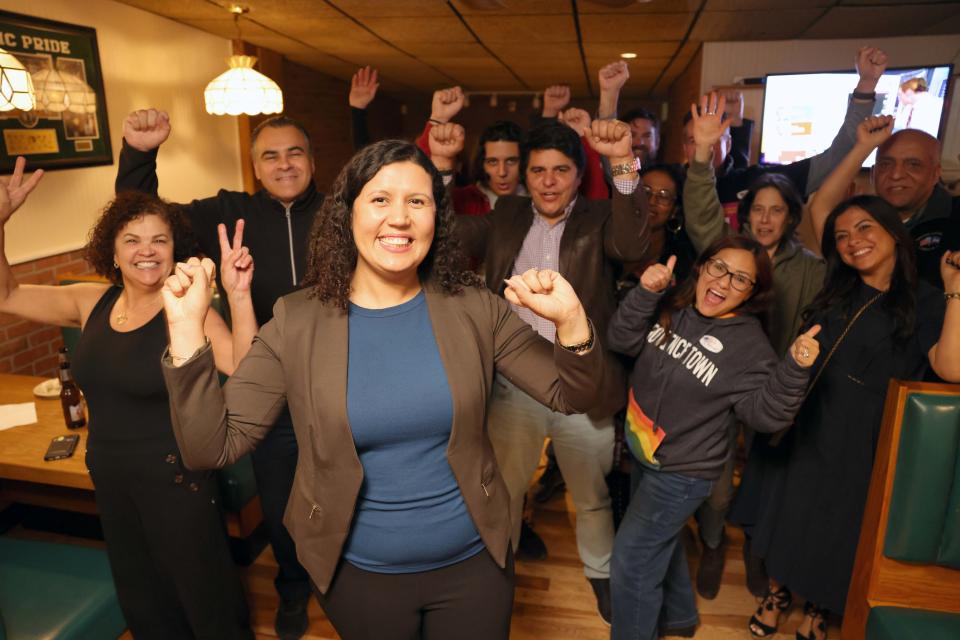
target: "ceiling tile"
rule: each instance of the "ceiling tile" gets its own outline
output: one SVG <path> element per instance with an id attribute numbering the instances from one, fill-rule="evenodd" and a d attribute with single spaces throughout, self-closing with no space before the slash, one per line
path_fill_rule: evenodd
<path id="1" fill-rule="evenodd" d="M 864 7 L 837 7 L 832 9 L 804 33 L 802 37 L 810 39 L 884 37 L 903 35 L 914 35 L 936 27 L 942 21 L 954 16 L 957 10 L 956 3 L 950 5 L 927 5 Z"/>
<path id="2" fill-rule="evenodd" d="M 420 17 L 388 17 L 386 18 L 366 18 L 362 21 L 372 31 L 384 39 L 397 44 L 413 41 L 425 41 L 455 43 L 473 41 L 473 37 L 456 17 L 449 17 L 424 19 Z"/>
<path id="3" fill-rule="evenodd" d="M 703 41 L 769 40 L 798 38 L 824 12 L 819 9 L 791 9 L 773 12 L 761 11 L 706 11 L 702 13 L 691 34 L 691 39 Z"/>
<path id="4" fill-rule="evenodd" d="M 438 0 L 333 0 L 329 2 L 345 13 L 356 18 L 364 19 L 368 18 L 411 17 L 417 16 L 424 18 L 449 17 L 453 14 L 445 2 Z M 302 2 L 328 5 L 322 0 L 301 0 Z"/>
<path id="5" fill-rule="evenodd" d="M 571 11 L 569 2 L 562 2 L 558 0 L 500 0 L 506 8 L 490 9 L 477 8 L 478 3 L 467 0 L 452 0 L 453 4 L 463 16 L 489 16 L 516 15 L 545 15 L 563 13 L 570 15 Z"/>
<path id="6" fill-rule="evenodd" d="M 578 5 L 578 10 L 581 15 L 596 14 L 621 14 L 630 13 L 639 14 L 688 12 L 693 13 L 701 6 L 701 0 L 653 0 L 649 2 L 627 2 L 621 1 L 613 3 L 607 3 L 596 0 L 579 0 Z"/>
<path id="7" fill-rule="evenodd" d="M 646 58 L 662 58 L 672 56 L 681 41 L 645 42 L 638 42 L 634 40 L 626 40 L 619 42 L 602 42 L 586 41 L 584 45 L 585 55 L 590 58 L 608 58 L 609 63 L 619 59 L 622 52 L 632 52 L 637 54 L 636 60 Z M 630 59 L 629 63 L 634 62 Z"/>
<path id="8" fill-rule="evenodd" d="M 681 13 L 666 13 L 654 15 L 632 14 L 618 15 L 615 19 L 609 15 L 581 15 L 580 21 L 584 42 L 592 43 L 670 41 L 680 41 L 688 30 L 693 14 Z"/>
<path id="9" fill-rule="evenodd" d="M 481 41 L 488 45 L 495 43 L 510 43 L 533 42 L 545 43 L 576 42 L 576 32 L 572 17 L 568 15 L 530 16 L 494 17 L 490 16 L 472 17 L 466 21 Z"/>
<path id="10" fill-rule="evenodd" d="M 782 9 L 805 9 L 830 7 L 837 4 L 837 0 L 707 0 L 705 11 L 752 11 L 756 10 L 773 11 L 778 11 Z"/>

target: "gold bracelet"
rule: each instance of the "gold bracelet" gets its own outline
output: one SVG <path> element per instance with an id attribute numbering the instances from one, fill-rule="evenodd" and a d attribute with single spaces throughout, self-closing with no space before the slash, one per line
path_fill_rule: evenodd
<path id="1" fill-rule="evenodd" d="M 588 322 L 590 334 L 587 340 L 573 345 L 564 345 L 558 341 L 557 344 L 562 348 L 573 353 L 578 354 L 588 351 L 593 347 L 595 341 L 592 323 Z"/>

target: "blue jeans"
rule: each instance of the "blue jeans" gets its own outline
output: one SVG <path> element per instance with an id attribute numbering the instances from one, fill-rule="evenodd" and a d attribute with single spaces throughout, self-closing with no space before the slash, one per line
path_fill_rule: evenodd
<path id="1" fill-rule="evenodd" d="M 676 473 L 660 472 L 644 468 L 637 464 L 640 476 L 615 540 L 611 568 L 612 623 L 611 640 L 657 640 L 659 627 L 675 628 L 693 625 L 699 621 L 684 550 L 677 539 L 685 523 L 712 491 L 714 482 Z"/>

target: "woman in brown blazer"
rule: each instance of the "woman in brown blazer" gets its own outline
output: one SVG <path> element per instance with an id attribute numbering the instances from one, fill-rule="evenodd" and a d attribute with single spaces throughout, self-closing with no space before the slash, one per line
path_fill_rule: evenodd
<path id="1" fill-rule="evenodd" d="M 209 302 L 212 262 L 194 259 L 167 281 L 164 293 L 171 340 L 164 367 L 175 431 L 186 465 L 195 468 L 223 467 L 257 446 L 285 402 L 292 414 L 301 455 L 284 520 L 328 617 L 344 640 L 368 638 L 508 638 L 513 594 L 513 569 L 509 549 L 508 496 L 486 433 L 486 409 L 496 370 L 543 404 L 568 413 L 587 411 L 600 399 L 605 367 L 593 330 L 573 289 L 556 271 L 531 271 L 508 280 L 507 299 L 556 323 L 557 343 L 550 345 L 514 314 L 508 302 L 487 291 L 472 273 L 462 269 L 452 231 L 452 216 L 442 178 L 422 151 L 406 141 L 382 141 L 360 151 L 341 172 L 313 229 L 305 289 L 280 299 L 246 357 L 221 392 L 201 325 Z"/>

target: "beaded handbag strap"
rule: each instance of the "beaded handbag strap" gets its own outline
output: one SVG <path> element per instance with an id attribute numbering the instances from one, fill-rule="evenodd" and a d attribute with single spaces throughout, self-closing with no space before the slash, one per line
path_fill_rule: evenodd
<path id="1" fill-rule="evenodd" d="M 830 360 L 843 340 L 849 332 L 854 324 L 868 308 L 882 296 L 884 292 L 880 292 L 861 306 L 848 323 L 828 353 L 816 375 L 811 383 L 808 387 L 804 399 L 805 400 L 822 374 Z"/>

